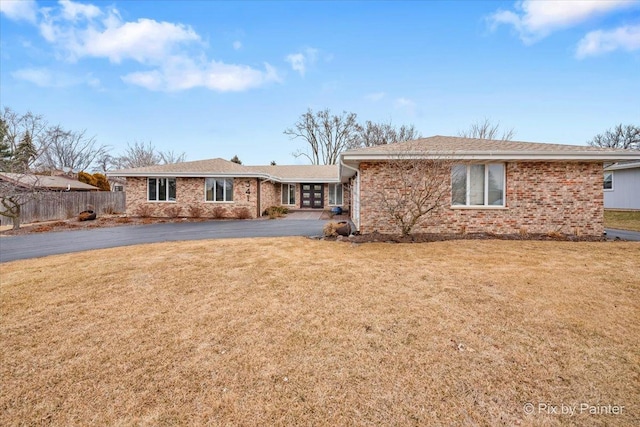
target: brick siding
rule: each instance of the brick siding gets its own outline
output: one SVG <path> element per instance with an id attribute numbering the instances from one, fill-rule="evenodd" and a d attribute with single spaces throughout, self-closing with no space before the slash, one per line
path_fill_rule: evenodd
<path id="1" fill-rule="evenodd" d="M 200 208 L 202 217 L 214 217 L 214 208 L 222 208 L 222 216 L 228 218 L 234 218 L 238 216 L 240 209 L 247 208 L 254 219 L 257 215 L 256 209 L 257 199 L 257 180 L 253 178 L 234 178 L 233 202 L 213 202 L 205 201 L 205 178 L 176 178 L 176 202 L 165 202 L 147 201 L 147 178 L 128 177 L 127 182 L 127 215 L 134 216 L 140 216 L 140 208 L 149 209 L 152 217 L 172 217 L 175 209 L 179 209 L 178 216 L 185 217 L 191 216 L 191 207 Z"/>
<path id="2" fill-rule="evenodd" d="M 451 196 L 450 191 L 442 206 L 427 216 L 414 228 L 413 232 L 456 233 L 466 233 L 487 232 L 499 234 L 530 233 L 545 233 L 556 232 L 589 236 L 601 236 L 604 230 L 603 213 L 602 163 L 572 162 L 508 162 L 506 166 L 506 207 L 502 209 L 451 208 Z M 384 164 L 371 162 L 360 164 L 361 205 L 360 210 L 360 232 L 367 233 L 377 231 L 383 233 L 400 233 L 399 227 L 391 221 L 381 208 L 378 190 L 393 183 L 394 177 Z M 450 189 L 450 174 L 441 178 L 447 181 Z"/>
<path id="3" fill-rule="evenodd" d="M 196 207 L 200 209 L 202 217 L 214 217 L 213 209 L 222 208 L 224 217 L 233 218 L 238 215 L 238 209 L 247 208 L 253 218 L 258 217 L 257 202 L 257 190 L 258 180 L 254 178 L 234 178 L 233 202 L 211 202 L 205 201 L 205 178 L 176 178 L 176 200 L 171 202 L 147 201 L 147 178 L 128 177 L 126 183 L 126 214 L 132 216 L 140 216 L 141 208 L 149 211 L 150 216 L 157 217 L 169 217 L 176 216 L 174 211 L 178 210 L 178 216 L 183 217 L 193 216 L 191 207 Z M 260 180 L 261 189 L 259 214 L 269 207 L 281 205 L 281 183 Z M 296 184 L 296 204 L 292 208 L 300 208 L 300 185 Z M 329 209 L 328 198 L 328 184 L 324 184 L 325 188 L 325 209 Z M 343 199 L 345 206 L 348 202 L 349 194 L 345 185 Z"/>

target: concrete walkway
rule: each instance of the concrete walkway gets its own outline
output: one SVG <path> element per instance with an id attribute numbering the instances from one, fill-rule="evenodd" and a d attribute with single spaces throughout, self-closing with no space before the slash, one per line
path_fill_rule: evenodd
<path id="1" fill-rule="evenodd" d="M 295 236 L 310 236 L 321 235 L 325 222 L 317 219 L 279 219 L 275 220 L 214 221 L 185 223 L 169 223 L 145 225 L 109 227 L 84 230 L 56 232 L 0 237 L 0 262 L 34 258 L 57 254 L 158 242 L 208 239 Z"/>
<path id="2" fill-rule="evenodd" d="M 321 210 L 317 210 L 313 211 L 309 210 L 303 211 L 293 211 L 287 214 L 286 217 L 287 220 L 318 220 L 321 218 L 323 211 Z"/>

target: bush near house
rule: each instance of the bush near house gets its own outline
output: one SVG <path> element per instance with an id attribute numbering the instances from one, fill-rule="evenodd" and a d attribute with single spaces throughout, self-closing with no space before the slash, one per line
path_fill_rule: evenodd
<path id="1" fill-rule="evenodd" d="M 287 207 L 279 206 L 272 206 L 268 208 L 263 212 L 263 216 L 267 216 L 271 219 L 279 218 L 284 216 L 289 213 L 289 209 Z"/>

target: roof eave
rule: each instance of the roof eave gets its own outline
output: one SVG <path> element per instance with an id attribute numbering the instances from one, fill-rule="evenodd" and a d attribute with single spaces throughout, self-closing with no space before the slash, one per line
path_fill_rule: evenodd
<path id="1" fill-rule="evenodd" d="M 284 178 L 264 173 L 204 173 L 182 172 L 108 172 L 106 177 L 137 177 L 146 178 L 161 177 L 200 178 L 215 178 L 219 177 L 240 178 L 257 178 L 284 183 L 325 183 L 340 182 L 339 177 L 329 178 L 306 178 L 302 177 L 288 178 Z"/>
<path id="2" fill-rule="evenodd" d="M 219 172 L 215 173 L 209 172 L 120 172 L 114 171 L 116 172 L 107 172 L 107 177 L 172 177 L 195 178 L 218 177 L 236 177 L 259 178 L 264 178 L 269 176 L 267 174 L 251 173 L 223 173 Z"/>
<path id="3" fill-rule="evenodd" d="M 577 152 L 573 153 L 561 152 L 529 153 L 531 152 L 505 152 L 495 153 L 491 152 L 473 153 L 367 153 L 366 155 L 348 154 L 344 154 L 342 158 L 344 162 L 380 161 L 404 159 L 453 160 L 481 160 L 504 161 L 514 161 L 521 160 L 538 161 L 542 160 L 551 161 L 609 161 L 640 160 L 640 153 L 614 153 L 592 152 Z"/>
<path id="4" fill-rule="evenodd" d="M 609 166 L 605 168 L 606 171 L 617 170 L 633 169 L 640 168 L 640 160 L 639 162 L 635 162 L 620 164 L 614 164 Z"/>

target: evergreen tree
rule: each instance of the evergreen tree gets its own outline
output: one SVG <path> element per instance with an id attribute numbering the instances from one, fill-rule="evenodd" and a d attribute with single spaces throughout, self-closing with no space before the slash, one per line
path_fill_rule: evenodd
<path id="1" fill-rule="evenodd" d="M 0 171 L 7 171 L 10 169 L 10 165 L 12 156 L 11 148 L 8 140 L 7 139 L 7 131 L 6 122 L 2 119 L 0 119 Z"/>
<path id="2" fill-rule="evenodd" d="M 13 164 L 15 171 L 20 172 L 27 172 L 31 164 L 35 159 L 37 152 L 32 140 L 30 133 L 27 131 L 20 142 L 17 146 L 13 154 Z"/>

